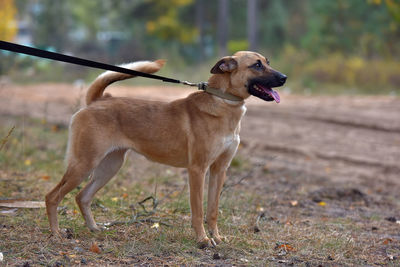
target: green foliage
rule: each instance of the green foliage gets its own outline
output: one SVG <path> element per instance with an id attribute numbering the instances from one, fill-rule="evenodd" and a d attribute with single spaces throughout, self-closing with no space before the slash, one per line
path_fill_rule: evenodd
<path id="1" fill-rule="evenodd" d="M 389 12 L 393 17 L 396 21 L 398 25 L 400 22 L 400 3 L 393 0 L 386 0 L 385 2 L 389 11 Z"/>
<path id="2" fill-rule="evenodd" d="M 238 51 L 248 50 L 249 44 L 247 40 L 232 40 L 228 42 L 228 51 L 231 55 L 232 54 Z"/>
<path id="3" fill-rule="evenodd" d="M 218 14 L 218 6 L 216 1 L 206 0 L 201 1 L 202 5 L 198 5 L 199 0 L 169 0 L 165 1 L 149 0 L 108 2 L 110 1 L 80 1 L 76 0 L 66 1 L 39 0 L 34 4 L 16 0 L 17 9 L 25 14 L 34 13 L 34 44 L 41 47 L 53 47 L 57 50 L 66 50 L 96 57 L 111 58 L 118 61 L 134 58 L 148 58 L 161 53 L 169 52 L 176 53 L 188 61 L 195 59 L 203 61 L 199 54 L 199 49 L 209 51 L 201 56 L 214 57 L 216 49 Z M 292 1 L 286 0 L 258 1 L 257 27 L 260 51 L 280 54 L 284 46 L 289 44 L 307 50 L 311 56 L 319 56 L 334 52 L 339 52 L 346 55 L 354 54 L 365 57 L 382 57 L 399 56 L 400 50 L 394 43 L 399 42 L 400 4 L 393 0 L 340 0 L 336 1 L 326 0 L 313 1 L 303 0 Z M 228 49 L 233 52 L 247 47 L 244 41 L 247 37 L 247 1 L 231 0 L 229 4 L 229 10 Z M 205 10 L 201 13 L 197 13 L 200 6 Z M 202 25 L 201 32 L 198 25 Z"/>
<path id="4" fill-rule="evenodd" d="M 53 47 L 60 50 L 63 50 L 68 47 L 68 43 L 69 39 L 67 34 L 70 29 L 71 23 L 69 19 L 70 15 L 70 8 L 65 1 L 41 0 L 42 8 L 40 9 L 35 17 L 35 23 L 33 28 L 34 34 L 34 43 L 38 46 L 44 48 Z"/>
<path id="5" fill-rule="evenodd" d="M 34 41 L 35 46 L 50 48 L 63 52 L 67 51 L 82 57 L 116 64 L 127 61 L 162 58 L 168 59 L 168 63 L 162 74 L 169 76 L 179 75 L 181 79 L 203 80 L 208 77 L 209 67 L 216 61 L 218 19 L 219 13 L 217 1 L 207 0 L 173 0 L 163 1 L 151 0 L 125 1 L 65 1 L 39 0 L 34 3 L 20 0 L 15 0 L 15 4 L 21 17 L 31 15 Z M 322 84 L 336 84 L 361 88 L 383 88 L 389 90 L 399 88 L 398 69 L 398 61 L 400 54 L 400 2 L 393 0 L 321 0 L 317 1 L 301 0 L 275 0 L 259 1 L 256 18 L 258 30 L 258 51 L 279 64 L 274 67 L 291 76 L 288 83 L 293 82 L 301 87 L 312 88 Z M 93 72 L 89 73 L 84 70 L 41 60 L 1 53 L 0 71 L 21 82 L 28 81 L 69 81 L 75 79 L 93 80 Z M 247 22 L 247 1 L 233 0 L 228 3 L 228 36 L 227 49 L 228 53 L 249 49 Z M 196 62 L 204 64 L 196 66 Z M 186 65 L 192 66 L 189 70 Z"/>
<path id="6" fill-rule="evenodd" d="M 183 43 L 183 44 L 192 43 L 197 35 L 197 30 L 190 26 L 180 20 L 180 13 L 189 5 L 194 1 L 190 0 L 174 0 L 166 1 L 148 0 L 146 4 L 157 14 L 154 20 L 148 20 L 146 24 L 146 29 L 148 33 L 156 36 L 163 40 L 176 40 Z"/>
<path id="7" fill-rule="evenodd" d="M 316 58 L 311 56 L 304 50 L 299 50 L 292 46 L 286 46 L 283 51 L 282 55 L 276 62 L 272 59 L 272 64 L 292 78 L 289 82 L 301 82 L 294 87 L 314 89 L 320 90 L 325 87 L 320 85 L 340 85 L 345 88 L 353 88 L 359 93 L 385 94 L 391 92 L 399 95 L 400 81 L 400 62 L 393 60 L 387 60 L 376 58 L 368 59 L 364 57 L 355 55 L 346 56 L 338 52 L 333 52 L 321 57 Z"/>
<path id="8" fill-rule="evenodd" d="M 285 3 L 279 0 L 272 0 L 266 2 L 265 9 L 261 11 L 259 17 L 262 22 L 260 25 L 260 31 L 264 33 L 261 37 L 262 42 L 271 50 L 277 53 L 281 47 L 282 43 L 287 40 L 288 26 L 289 28 L 288 21 L 289 17 L 288 10 L 285 5 Z"/>
<path id="9" fill-rule="evenodd" d="M 350 1 L 344 0 L 336 1 L 323 0 L 314 2 L 310 7 L 308 24 L 309 30 L 303 40 L 303 46 L 314 54 L 318 55 L 341 51 L 342 53 L 349 54 L 353 53 L 364 56 L 369 57 L 399 53 L 398 48 L 393 46 L 393 43 L 381 41 L 390 39 L 400 32 L 398 29 L 391 27 L 393 20 L 388 14 L 387 8 L 382 5 L 373 5 L 364 0 L 354 0 Z"/>

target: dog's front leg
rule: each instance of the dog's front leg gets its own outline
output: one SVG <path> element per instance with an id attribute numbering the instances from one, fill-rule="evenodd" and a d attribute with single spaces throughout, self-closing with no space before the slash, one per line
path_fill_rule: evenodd
<path id="1" fill-rule="evenodd" d="M 217 164 L 213 164 L 210 169 L 209 186 L 208 191 L 207 212 L 207 216 L 206 218 L 209 231 L 211 236 L 217 244 L 222 242 L 222 238 L 219 234 L 217 224 L 218 211 L 220 192 L 221 194 L 222 187 L 226 178 L 226 168 Z"/>
<path id="2" fill-rule="evenodd" d="M 217 159 L 210 167 L 210 172 L 208 192 L 207 212 L 207 216 L 206 218 L 209 232 L 211 236 L 216 243 L 221 243 L 223 239 L 220 235 L 218 230 L 217 223 L 219 200 L 222 188 L 226 178 L 226 172 L 234 155 L 235 155 L 239 142 L 240 142 L 238 137 L 232 144 L 228 150 L 217 158 Z"/>
<path id="3" fill-rule="evenodd" d="M 203 248 L 211 245 L 211 241 L 207 236 L 204 228 L 203 221 L 203 215 L 204 217 L 203 208 L 203 199 L 204 183 L 206 170 L 201 168 L 196 167 L 188 168 L 189 175 L 190 197 L 190 201 L 192 221 L 192 227 L 194 228 L 198 243 L 200 248 Z"/>

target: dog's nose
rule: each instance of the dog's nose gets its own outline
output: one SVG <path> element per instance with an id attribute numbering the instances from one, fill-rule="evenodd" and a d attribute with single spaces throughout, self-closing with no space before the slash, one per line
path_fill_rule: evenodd
<path id="1" fill-rule="evenodd" d="M 283 74 L 281 74 L 279 78 L 280 83 L 283 84 L 286 82 L 287 76 Z"/>

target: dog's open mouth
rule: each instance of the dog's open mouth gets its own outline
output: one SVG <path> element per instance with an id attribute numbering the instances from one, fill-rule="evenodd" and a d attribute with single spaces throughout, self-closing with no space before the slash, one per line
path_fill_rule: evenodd
<path id="1" fill-rule="evenodd" d="M 256 84 L 251 85 L 248 90 L 251 95 L 258 97 L 266 101 L 275 101 L 276 103 L 280 103 L 280 97 L 277 91 L 276 91 L 271 88 L 266 86 L 259 83 L 254 83 Z"/>

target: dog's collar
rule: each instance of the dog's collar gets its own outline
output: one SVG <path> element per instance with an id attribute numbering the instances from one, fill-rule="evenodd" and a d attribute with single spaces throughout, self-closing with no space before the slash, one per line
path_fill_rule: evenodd
<path id="1" fill-rule="evenodd" d="M 214 88 L 208 86 L 208 83 L 204 82 L 202 82 L 198 84 L 198 89 L 221 98 L 224 99 L 232 101 L 243 101 L 243 98 L 240 97 L 229 93 L 224 92 L 218 89 Z"/>

